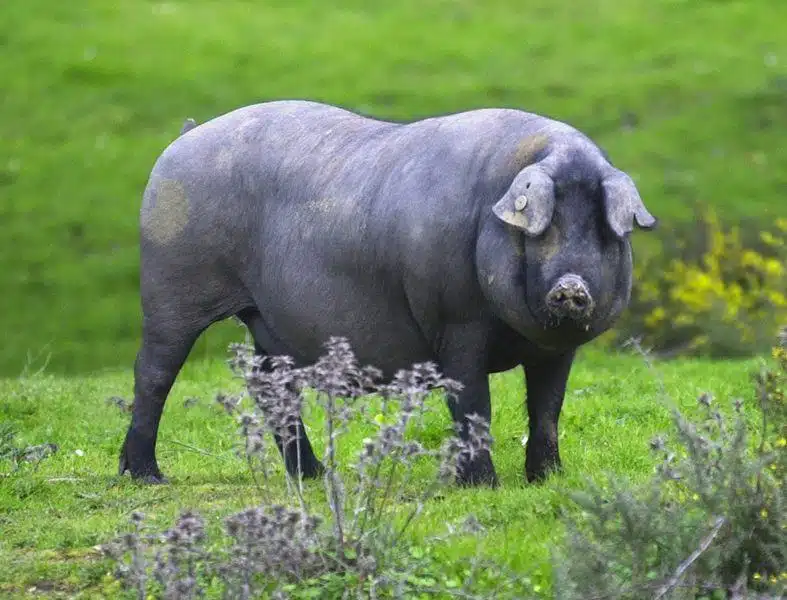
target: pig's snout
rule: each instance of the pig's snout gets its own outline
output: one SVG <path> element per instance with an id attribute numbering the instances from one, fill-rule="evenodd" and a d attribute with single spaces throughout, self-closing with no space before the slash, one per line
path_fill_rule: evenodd
<path id="1" fill-rule="evenodd" d="M 551 314 L 559 318 L 568 318 L 581 322 L 586 320 L 592 312 L 594 304 L 593 299 L 584 280 L 580 276 L 573 274 L 566 274 L 560 278 L 546 296 L 546 305 Z"/>

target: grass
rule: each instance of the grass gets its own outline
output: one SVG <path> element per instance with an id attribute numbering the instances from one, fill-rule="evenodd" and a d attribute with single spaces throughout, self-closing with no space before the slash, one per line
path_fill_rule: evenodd
<path id="1" fill-rule="evenodd" d="M 105 577 L 110 567 L 93 548 L 126 527 L 130 512 L 141 509 L 158 529 L 170 526 L 181 509 L 194 508 L 205 516 L 210 530 L 218 531 L 223 516 L 259 501 L 244 461 L 233 454 L 240 439 L 233 422 L 212 399 L 217 392 L 235 389 L 239 384 L 222 361 L 195 361 L 184 370 L 167 404 L 160 435 L 158 460 L 173 482 L 167 486 L 140 486 L 116 475 L 117 453 L 129 416 L 105 400 L 109 397 L 130 395 L 131 373 L 126 370 L 89 377 L 39 376 L 0 380 L 0 416 L 18 429 L 21 444 L 55 442 L 60 451 L 31 471 L 0 478 L 0 595 L 11 598 L 32 597 L 38 592 L 54 596 L 111 597 L 115 590 Z M 494 456 L 502 486 L 497 490 L 452 488 L 428 504 L 413 536 L 424 539 L 473 513 L 487 530 L 483 536 L 436 549 L 448 569 L 477 552 L 530 574 L 534 588 L 546 591 L 550 587 L 549 545 L 561 539 L 560 510 L 573 510 L 564 492 L 582 487 L 585 476 L 601 482 L 606 475 L 637 482 L 649 478 L 655 464 L 647 445 L 654 434 L 672 430 L 668 411 L 660 391 L 662 383 L 672 400 L 690 415 L 696 410 L 696 397 L 707 390 L 724 402 L 738 396 L 753 405 L 752 388 L 748 375 L 754 361 L 717 362 L 687 360 L 658 365 L 659 378 L 637 357 L 603 355 L 592 348 L 584 350 L 572 374 L 561 423 L 561 449 L 566 471 L 541 486 L 524 485 L 521 439 L 524 430 L 522 372 L 513 371 L 492 377 Z M 437 403 L 420 438 L 426 446 L 437 445 L 450 427 L 446 408 Z M 341 448 L 340 462 L 348 466 L 367 431 L 358 423 Z M 310 487 L 313 500 L 319 498 L 317 484 Z M 319 428 L 319 419 L 308 418 L 307 425 Z"/>
<path id="2" fill-rule="evenodd" d="M 300 97 L 328 101 L 384 118 L 408 119 L 484 106 L 516 106 L 565 120 L 592 134 L 637 181 L 649 206 L 665 225 L 687 216 L 691 203 L 702 200 L 715 206 L 723 217 L 772 219 L 782 213 L 787 180 L 782 132 L 787 124 L 787 38 L 783 34 L 787 5 L 777 0 L 754 2 L 708 2 L 591 0 L 579 6 L 574 2 L 495 0 L 400 0 L 395 3 L 301 0 L 254 3 L 244 0 L 194 0 L 190 2 L 29 0 L 0 3 L 0 122 L 0 287 L 1 373 L 12 377 L 48 362 L 50 372 L 77 373 L 132 365 L 139 332 L 137 222 L 140 196 L 152 163 L 188 115 L 202 121 L 239 106 L 269 99 Z M 235 331 L 227 325 L 211 330 L 194 351 L 198 359 L 219 355 Z"/>

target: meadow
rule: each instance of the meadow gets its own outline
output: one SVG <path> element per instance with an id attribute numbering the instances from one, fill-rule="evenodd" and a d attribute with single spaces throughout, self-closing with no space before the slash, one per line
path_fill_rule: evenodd
<path id="1" fill-rule="evenodd" d="M 226 366 L 227 343 L 243 340 L 243 331 L 230 321 L 213 327 L 198 342 L 169 399 L 159 439 L 159 460 L 172 485 L 146 488 L 116 475 L 117 453 L 130 416 L 112 398 L 132 399 L 132 366 L 139 338 L 138 209 L 148 172 L 160 151 L 176 136 L 186 116 L 201 122 L 240 106 L 279 98 L 305 98 L 337 104 L 376 117 L 403 121 L 486 106 L 516 107 L 564 120 L 588 133 L 636 180 L 643 198 L 665 228 L 691 218 L 695 204 L 711 205 L 727 222 L 771 223 L 786 214 L 787 168 L 784 133 L 787 122 L 787 4 L 782 2 L 628 1 L 401 0 L 394 2 L 291 0 L 99 1 L 28 0 L 0 3 L 0 326 L 0 433 L 14 430 L 19 447 L 51 443 L 59 448 L 50 458 L 15 470 L 0 457 L 0 597 L 117 597 L 111 564 L 95 547 L 124 530 L 133 511 L 143 511 L 153 527 L 164 529 L 187 506 L 205 515 L 210 531 L 220 530 L 224 516 L 259 501 L 259 492 L 238 449 L 237 424 L 213 401 L 218 392 L 239 388 Z M 715 394 L 725 410 L 740 396 L 756 430 L 750 374 L 760 358 L 723 361 L 680 359 L 648 367 L 641 357 L 611 353 L 593 344 L 582 350 L 571 377 L 561 424 L 561 451 L 566 470 L 538 487 L 523 483 L 524 390 L 519 370 L 492 377 L 494 456 L 502 486 L 497 490 L 448 488 L 426 506 L 411 540 L 415 545 L 474 514 L 485 531 L 433 549 L 448 572 L 478 552 L 530 577 L 533 595 L 548 595 L 552 584 L 550 548 L 563 539 L 562 512 L 578 512 L 567 492 L 584 489 L 587 479 L 645 482 L 655 470 L 650 438 L 671 429 L 668 398 L 691 414 L 702 391 Z M 419 439 L 434 445 L 448 433 L 447 409 L 436 401 Z M 359 422 L 340 449 L 340 463 L 349 466 L 368 430 Z M 660 251 L 647 235 L 634 235 L 637 256 Z M 308 425 L 319 432 L 322 422 L 311 418 Z M 320 489 L 312 485 L 306 492 L 319 499 Z"/>
<path id="2" fill-rule="evenodd" d="M 154 529 L 165 530 L 185 508 L 200 511 L 212 531 L 218 531 L 226 515 L 262 501 L 245 460 L 236 451 L 242 444 L 237 425 L 214 400 L 217 393 L 238 391 L 240 384 L 222 361 L 195 363 L 186 369 L 170 395 L 159 438 L 159 461 L 172 483 L 167 486 L 143 486 L 116 475 L 118 445 L 129 416 L 110 400 L 114 395 L 129 398 L 129 379 L 126 373 L 79 377 L 48 375 L 4 381 L 0 385 L 0 413 L 18 426 L 24 444 L 55 442 L 60 449 L 36 467 L 0 481 L 0 527 L 4 533 L 0 539 L 0 596 L 15 598 L 55 595 L 66 597 L 111 597 L 118 589 L 111 584 L 112 565 L 95 549 L 126 528 L 132 511 L 141 511 Z M 688 360 L 650 368 L 640 357 L 609 355 L 590 350 L 583 353 L 572 375 L 561 422 L 561 451 L 566 470 L 538 487 L 524 483 L 522 436 L 526 432 L 521 372 L 514 371 L 492 377 L 494 456 L 502 484 L 497 490 L 448 487 L 426 505 L 413 534 L 415 541 L 445 532 L 446 525 L 458 526 L 471 513 L 486 531 L 437 548 L 446 570 L 480 553 L 530 577 L 535 593 L 547 593 L 550 588 L 550 552 L 564 533 L 559 517 L 562 511 L 577 511 L 566 491 L 583 489 L 588 477 L 601 483 L 607 475 L 619 482 L 641 483 L 651 477 L 656 461 L 648 445 L 654 436 L 672 431 L 669 410 L 673 404 L 689 414 L 697 413 L 697 396 L 712 391 L 724 412 L 730 412 L 732 398 L 741 397 L 750 411 L 755 400 L 749 376 L 757 361 L 715 362 Z M 426 445 L 435 445 L 449 433 L 450 421 L 447 409 L 434 398 L 424 429 L 416 437 Z M 345 475 L 370 428 L 359 421 L 340 444 L 339 462 Z M 306 491 L 321 505 L 319 484 L 309 483 Z M 311 419 L 306 424 L 316 430 L 310 437 L 319 441 L 320 420 Z M 426 482 L 425 473 L 409 483 L 411 493 Z M 295 501 L 280 484 L 279 500 Z M 270 465 L 281 470 L 281 460 Z"/>

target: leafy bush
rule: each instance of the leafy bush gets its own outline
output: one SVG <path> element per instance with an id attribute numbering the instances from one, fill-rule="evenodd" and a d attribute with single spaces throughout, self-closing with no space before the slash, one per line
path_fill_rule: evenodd
<path id="1" fill-rule="evenodd" d="M 662 355 L 699 354 L 717 357 L 739 356 L 767 351 L 780 323 L 787 321 L 787 218 L 777 219 L 770 229 L 753 222 L 728 227 L 722 224 L 712 210 L 698 213 L 696 219 L 663 233 L 661 252 L 635 266 L 635 283 L 629 308 L 618 326 L 618 341 L 637 335 L 645 346 Z"/>
<path id="2" fill-rule="evenodd" d="M 787 347 L 774 349 L 775 366 L 762 368 L 754 375 L 761 425 L 759 440 L 750 440 L 741 400 L 734 400 L 732 421 L 722 413 L 708 393 L 699 397 L 702 418 L 696 424 L 678 411 L 673 411 L 676 439 L 655 438 L 651 446 L 661 460 L 653 480 L 642 491 L 613 480 L 610 492 L 590 483 L 586 492 L 570 494 L 582 510 L 581 516 L 567 519 L 570 533 L 564 548 L 555 554 L 555 593 L 561 599 L 613 598 L 620 599 L 777 598 L 787 594 L 787 446 L 785 418 L 787 414 Z"/>

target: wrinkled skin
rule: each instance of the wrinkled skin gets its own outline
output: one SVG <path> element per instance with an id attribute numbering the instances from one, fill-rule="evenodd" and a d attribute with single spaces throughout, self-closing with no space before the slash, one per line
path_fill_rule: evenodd
<path id="1" fill-rule="evenodd" d="M 135 365 L 135 400 L 131 423 L 120 456 L 119 471 L 152 482 L 165 481 L 155 458 L 157 432 L 166 397 L 196 338 L 212 323 L 236 314 L 248 326 L 260 354 L 290 355 L 300 364 L 316 361 L 330 335 L 347 337 L 361 364 L 374 364 L 388 376 L 419 361 L 435 361 L 446 376 L 463 382 L 464 390 L 448 404 L 454 421 L 463 428 L 472 412 L 492 420 L 488 374 L 524 366 L 529 429 L 524 473 L 529 481 L 539 480 L 560 466 L 557 425 L 575 349 L 609 328 L 629 302 L 632 263 L 629 235 L 635 224 L 646 229 L 655 225 L 628 176 L 614 168 L 588 138 L 566 124 L 516 110 L 480 110 L 404 124 L 376 121 L 333 107 L 304 101 L 281 101 L 245 107 L 198 126 L 189 123 L 155 163 L 141 208 L 141 290 L 143 313 L 142 342 Z M 459 479 L 462 484 L 496 484 L 497 478 L 489 453 L 461 465 Z M 322 469 L 307 439 L 302 438 L 300 462 L 305 476 L 316 476 Z M 281 449 L 290 470 L 298 461 L 294 444 Z"/>

